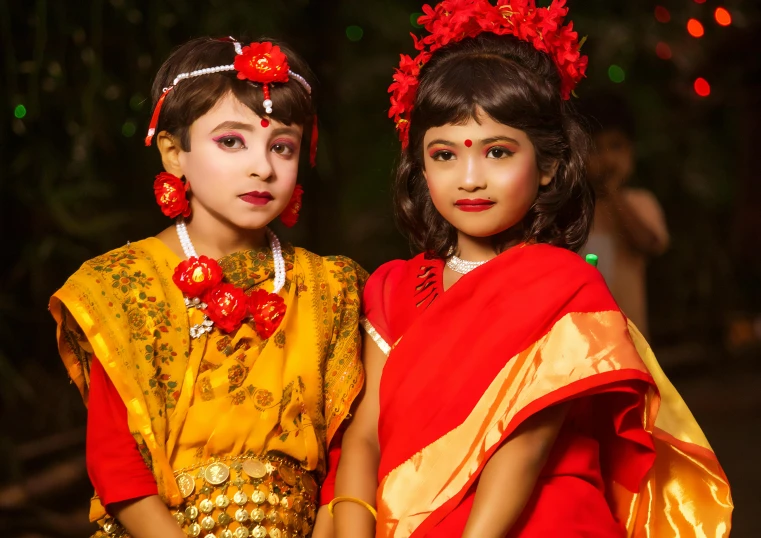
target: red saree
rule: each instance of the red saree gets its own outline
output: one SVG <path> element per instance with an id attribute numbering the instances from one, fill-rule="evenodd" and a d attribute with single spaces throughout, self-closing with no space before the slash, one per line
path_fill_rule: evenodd
<path id="1" fill-rule="evenodd" d="M 444 293 L 441 278 L 443 263 L 422 257 L 385 264 L 369 279 L 365 292 L 366 330 L 389 354 L 381 382 L 379 431 L 380 455 L 377 537 L 459 537 L 467 520 L 480 473 L 489 457 L 522 421 L 543 408 L 569 400 L 572 407 L 531 499 L 510 537 L 695 536 L 698 528 L 708 537 L 728 535 L 732 505 L 727 481 L 708 443 L 681 399 L 660 371 L 646 343 L 618 309 L 598 272 L 572 252 L 545 245 L 516 246 L 469 274 Z"/>

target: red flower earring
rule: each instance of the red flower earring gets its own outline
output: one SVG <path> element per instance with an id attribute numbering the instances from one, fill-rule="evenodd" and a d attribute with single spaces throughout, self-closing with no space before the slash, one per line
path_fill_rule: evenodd
<path id="1" fill-rule="evenodd" d="M 286 227 L 292 227 L 298 222 L 299 212 L 302 206 L 302 201 L 303 189 L 301 185 L 297 184 L 293 192 L 291 199 L 286 207 L 280 215 L 280 219 Z"/>
<path id="2" fill-rule="evenodd" d="M 189 185 L 173 174 L 166 172 L 162 172 L 156 176 L 154 183 L 154 192 L 157 202 L 161 208 L 163 214 L 168 217 L 175 218 L 179 216 L 188 217 L 191 213 L 191 209 L 186 194 Z"/>

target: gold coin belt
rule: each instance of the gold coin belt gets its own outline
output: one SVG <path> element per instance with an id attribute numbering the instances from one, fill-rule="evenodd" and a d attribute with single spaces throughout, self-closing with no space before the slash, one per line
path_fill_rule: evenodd
<path id="1" fill-rule="evenodd" d="M 176 471 L 175 479 L 185 502 L 180 507 L 172 509 L 174 517 L 189 537 L 209 538 L 293 538 L 307 536 L 311 533 L 316 518 L 318 486 L 313 476 L 289 458 L 277 456 L 257 456 L 248 454 L 243 456 L 216 459 Z M 116 520 L 107 517 L 102 530 L 111 538 L 122 538 L 128 536 Z"/>

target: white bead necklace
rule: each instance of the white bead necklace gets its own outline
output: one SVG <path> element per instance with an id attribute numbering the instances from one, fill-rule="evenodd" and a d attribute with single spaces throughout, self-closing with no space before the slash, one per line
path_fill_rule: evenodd
<path id="1" fill-rule="evenodd" d="M 273 257 L 275 273 L 273 291 L 274 294 L 278 294 L 285 284 L 285 277 L 286 273 L 285 266 L 281 245 L 278 238 L 271 230 L 267 228 L 266 233 L 268 237 Z M 184 219 L 178 218 L 176 222 L 176 231 L 184 253 L 187 258 L 198 257 L 197 253 L 188 234 Z M 191 326 L 190 331 L 191 338 L 195 339 L 212 330 L 214 323 L 204 313 L 204 318 L 201 323 Z M 197 297 L 193 298 L 184 297 L 187 309 L 196 308 L 204 309 L 208 306 Z"/>
<path id="2" fill-rule="evenodd" d="M 269 245 L 273 256 L 275 273 L 273 293 L 278 294 L 284 285 L 286 276 L 285 263 L 280 242 L 277 236 L 268 228 L 266 228 L 266 233 L 269 241 Z M 187 258 L 194 257 L 199 257 L 188 234 L 184 219 L 180 218 L 176 222 L 176 231 L 184 253 Z"/>
<path id="3" fill-rule="evenodd" d="M 451 254 L 445 265 L 454 272 L 464 275 L 483 265 L 489 261 L 466 261 L 453 254 Z"/>

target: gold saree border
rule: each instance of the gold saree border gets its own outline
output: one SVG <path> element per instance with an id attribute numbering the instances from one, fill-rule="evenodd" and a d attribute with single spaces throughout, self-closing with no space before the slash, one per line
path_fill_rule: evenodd
<path id="1" fill-rule="evenodd" d="M 364 329 L 370 337 L 378 346 L 383 353 L 387 356 L 390 354 L 392 348 L 383 338 L 377 331 L 367 318 L 364 317 L 360 319 L 360 324 Z"/>
<path id="2" fill-rule="evenodd" d="M 642 379 L 650 379 L 649 373 L 628 336 L 627 319 L 618 311 L 589 313 L 570 313 L 561 318 L 545 336 L 506 362 L 463 423 L 417 453 L 393 470 L 380 483 L 377 500 L 378 514 L 377 536 L 398 538 L 411 536 L 428 517 L 463 490 L 476 474 L 487 456 L 518 424 L 519 415 L 526 415 L 532 404 L 571 384 L 602 374 L 624 370 L 633 370 Z M 553 359 L 542 360 L 546 356 Z"/>

